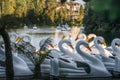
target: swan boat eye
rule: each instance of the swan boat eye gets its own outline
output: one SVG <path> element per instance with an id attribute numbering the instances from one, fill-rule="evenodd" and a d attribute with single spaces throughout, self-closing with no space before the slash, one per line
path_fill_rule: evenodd
<path id="1" fill-rule="evenodd" d="M 104 41 L 100 42 L 102 41 L 98 40 L 98 44 L 103 44 L 101 45 L 106 46 L 106 42 Z"/>
<path id="2" fill-rule="evenodd" d="M 116 46 L 120 47 L 120 43 L 115 43 Z"/>
<path id="3" fill-rule="evenodd" d="M 66 37 L 67 36 L 63 35 L 62 39 L 63 41 Z"/>

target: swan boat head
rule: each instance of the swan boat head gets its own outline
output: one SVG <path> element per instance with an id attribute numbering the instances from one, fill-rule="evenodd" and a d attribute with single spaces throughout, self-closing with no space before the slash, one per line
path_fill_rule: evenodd
<path id="1" fill-rule="evenodd" d="M 95 76 L 111 76 L 111 75 L 107 70 L 104 65 L 102 61 L 101 63 L 101 60 L 100 60 L 93 55 L 89 54 L 85 51 L 81 50 L 80 46 L 82 46 L 82 45 L 89 49 L 89 45 L 88 42 L 84 41 L 85 40 L 82 40 L 78 41 L 78 42 L 76 46 L 76 48 L 77 52 L 86 60 L 84 62 L 88 65 L 90 70 L 88 71 L 90 71 L 89 74 L 91 74 Z M 97 72 L 97 73 L 96 74 L 96 72 Z"/>
<path id="2" fill-rule="evenodd" d="M 111 44 L 113 51 L 114 54 L 117 55 L 120 53 L 120 39 L 119 38 L 115 38 L 112 42 Z"/>
<path id="3" fill-rule="evenodd" d="M 87 42 L 88 40 L 89 44 L 90 47 L 94 46 L 94 39 L 97 37 L 96 34 L 95 34 L 92 33 L 88 35 L 86 39 Z"/>
<path id="4" fill-rule="evenodd" d="M 103 37 L 99 36 L 95 38 L 94 43 L 95 47 L 99 50 L 100 55 L 107 56 L 105 57 L 113 56 L 110 52 L 105 49 L 106 45 L 106 43 Z"/>
<path id="5" fill-rule="evenodd" d="M 82 39 L 85 40 L 86 39 L 86 35 L 83 33 L 80 34 L 79 33 L 75 39 L 76 42 L 78 39 Z"/>

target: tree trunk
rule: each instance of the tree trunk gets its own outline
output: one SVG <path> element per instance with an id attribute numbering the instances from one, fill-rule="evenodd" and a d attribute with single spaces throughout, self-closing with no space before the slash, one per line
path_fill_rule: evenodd
<path id="1" fill-rule="evenodd" d="M 36 63 L 35 66 L 34 70 L 34 74 L 33 78 L 41 78 L 41 69 L 40 65 L 42 64 Z"/>
<path id="2" fill-rule="evenodd" d="M 1 34 L 5 44 L 5 53 L 6 61 L 5 59 L 6 71 L 6 80 L 14 80 L 14 75 L 13 64 L 12 53 L 10 43 L 10 39 L 8 33 L 4 30 L 6 29 L 2 28 L 0 30 L 0 34 Z"/>

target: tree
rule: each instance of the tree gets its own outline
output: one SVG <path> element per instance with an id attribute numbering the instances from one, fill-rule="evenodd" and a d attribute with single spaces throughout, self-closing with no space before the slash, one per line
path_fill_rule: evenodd
<path id="1" fill-rule="evenodd" d="M 53 22 L 54 23 L 55 22 L 55 18 L 56 10 L 57 5 L 55 1 L 49 1 L 48 3 L 48 7 L 46 11 L 46 13 L 49 17 L 52 23 Z"/>
<path id="2" fill-rule="evenodd" d="M 50 51 L 47 47 L 52 43 L 52 40 L 49 36 L 47 39 L 43 40 L 41 40 L 40 44 L 40 48 L 37 52 L 35 47 L 31 45 L 31 43 L 24 41 L 21 37 L 20 40 L 21 38 L 20 44 L 16 44 L 14 45 L 18 51 L 20 53 L 24 55 L 30 59 L 28 60 L 32 60 L 31 61 L 35 66 L 33 73 L 34 73 L 33 78 L 41 78 L 41 65 L 40 67 L 41 64 L 49 53 L 50 53 Z"/>
<path id="3" fill-rule="evenodd" d="M 95 33 L 100 36 L 103 36 L 109 45 L 113 39 L 114 38 L 118 37 L 119 38 L 120 38 L 119 33 L 120 35 L 120 30 L 119 26 L 120 28 L 119 22 L 120 24 L 120 19 L 119 21 L 120 16 L 118 15 L 120 12 L 119 8 L 118 8 L 120 5 L 118 5 L 118 0 L 117 1 L 109 0 L 103 1 L 105 0 L 91 0 L 91 1 L 86 3 L 89 5 L 86 6 L 87 10 L 85 13 L 85 18 L 84 16 L 83 24 L 85 27 L 85 31 L 87 34 L 91 33 Z M 116 6 L 112 6 L 114 5 L 116 4 Z"/>
<path id="4" fill-rule="evenodd" d="M 9 20 L 10 25 L 7 24 L 8 27 L 6 28 L 18 28 L 16 27 L 22 28 L 24 24 L 28 24 L 26 25 L 30 26 L 34 24 L 39 25 L 37 26 L 46 25 L 55 25 L 61 23 L 66 22 L 70 23 L 71 19 L 70 21 L 70 12 L 71 10 L 69 8 L 71 4 L 72 3 L 65 0 L 58 0 L 61 2 L 56 2 L 56 0 L 0 0 L 0 21 L 1 21 L 0 23 L 5 22 L 2 20 L 4 17 L 4 20 L 10 19 Z M 80 17 L 78 21 L 77 19 L 76 22 L 79 22 L 80 19 Z M 9 18 L 3 16 L 8 16 L 9 14 Z"/>
<path id="5" fill-rule="evenodd" d="M 14 15 L 17 17 L 22 17 L 26 16 L 27 11 L 26 0 L 17 0 L 16 3 L 16 5 Z"/>
<path id="6" fill-rule="evenodd" d="M 38 56 L 34 59 L 35 63 L 34 74 L 34 78 L 40 78 L 41 76 L 41 66 L 40 66 L 44 60 L 48 55 L 51 51 L 52 50 L 47 49 L 48 45 L 50 45 L 52 43 L 52 39 L 49 37 L 48 38 L 43 41 L 45 42 L 41 41 L 40 44 L 40 48 L 37 53 L 36 55 Z"/>
<path id="7" fill-rule="evenodd" d="M 8 34 L 6 30 L 5 31 L 5 27 L 2 27 L 2 24 L 0 27 L 0 34 L 2 35 L 5 45 L 5 53 L 6 61 L 5 59 L 6 69 L 6 80 L 14 80 L 14 76 L 13 63 L 12 55 L 10 43 L 10 39 Z"/>
<path id="8" fill-rule="evenodd" d="M 58 20 L 62 25 L 64 21 L 65 22 L 70 20 L 70 16 L 69 18 L 70 15 L 69 14 L 70 10 L 68 10 L 67 6 L 71 6 L 67 4 L 69 3 L 66 2 L 66 0 L 60 0 L 60 2 L 58 2 L 58 4 L 56 8 L 56 13 L 55 17 L 57 17 L 56 20 Z"/>
<path id="9" fill-rule="evenodd" d="M 84 17 L 84 9 L 82 5 L 81 4 L 79 11 L 79 15 L 77 19 L 76 18 L 76 23 L 79 23 L 80 26 L 82 26 L 82 22 Z"/>

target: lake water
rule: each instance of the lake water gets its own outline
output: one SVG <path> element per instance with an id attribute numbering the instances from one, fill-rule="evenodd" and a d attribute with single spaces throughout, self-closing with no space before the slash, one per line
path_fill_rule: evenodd
<path id="1" fill-rule="evenodd" d="M 55 43 L 57 43 L 61 40 L 63 35 L 67 35 L 67 36 L 71 33 L 72 33 L 74 37 L 75 35 L 73 34 L 75 34 L 80 30 L 78 28 L 74 29 L 76 28 L 72 29 L 72 31 L 71 32 L 69 31 L 60 31 L 54 28 L 41 28 L 36 30 L 30 29 L 13 29 L 8 31 L 9 33 L 14 32 L 18 33 L 19 34 L 27 34 L 31 37 L 31 41 L 32 45 L 36 47 L 38 50 L 39 48 L 39 42 L 43 39 L 45 39 L 49 37 L 52 37 Z"/>
<path id="2" fill-rule="evenodd" d="M 16 32 L 18 34 L 22 34 L 23 35 L 27 34 L 28 35 L 31 37 L 31 41 L 32 45 L 36 47 L 38 50 L 39 48 L 39 43 L 42 39 L 46 39 L 44 38 L 50 37 L 54 38 L 55 33 L 55 29 L 46 28 L 48 29 L 44 28 L 46 29 L 40 29 L 36 30 L 30 29 L 14 29 L 9 31 L 9 33 Z"/>
<path id="3" fill-rule="evenodd" d="M 27 34 L 31 37 L 31 42 L 33 46 L 35 46 L 38 50 L 39 48 L 39 42 L 43 39 L 47 39 L 45 38 L 52 37 L 54 41 L 54 42 L 58 43 L 60 41 L 58 40 L 62 40 L 61 39 L 64 33 L 64 36 L 66 33 L 66 36 L 68 32 L 66 31 L 62 31 L 62 32 L 57 30 L 54 28 L 44 28 L 35 30 L 31 29 L 18 29 L 10 30 L 9 33 L 14 32 L 18 33 L 19 34 L 24 34 L 22 35 Z"/>

